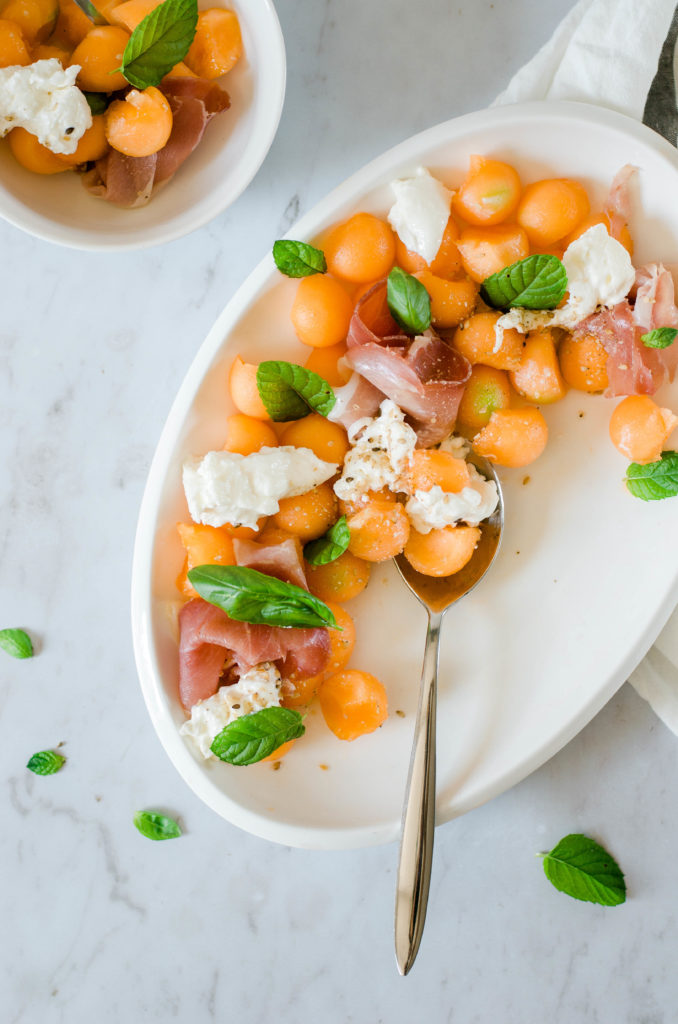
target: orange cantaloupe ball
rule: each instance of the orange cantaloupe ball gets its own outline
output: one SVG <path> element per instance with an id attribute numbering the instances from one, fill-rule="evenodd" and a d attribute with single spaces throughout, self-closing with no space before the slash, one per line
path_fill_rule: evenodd
<path id="1" fill-rule="evenodd" d="M 328 675 L 337 672 L 344 667 L 350 658 L 354 648 L 356 636 L 354 620 L 344 608 L 331 601 L 325 601 L 334 615 L 339 629 L 328 629 L 328 636 L 330 643 L 330 658 L 324 671 L 312 677 L 299 678 L 294 674 L 283 679 L 281 690 L 281 703 L 287 707 L 296 708 L 308 705 L 316 694 L 321 683 Z"/>
<path id="2" fill-rule="evenodd" d="M 373 732 L 386 720 L 388 713 L 388 703 L 386 691 L 382 683 L 373 675 L 357 670 L 348 670 L 331 675 L 322 682 L 318 694 L 322 713 L 328 727 L 341 740 L 352 741 L 365 734 Z"/>
<path id="3" fill-rule="evenodd" d="M 486 278 L 527 257 L 530 253 L 528 238 L 524 230 L 518 225 L 507 224 L 488 228 L 470 228 L 463 230 L 457 244 L 465 272 L 477 283 L 482 283 Z"/>
<path id="4" fill-rule="evenodd" d="M 311 413 L 303 419 L 290 423 L 282 433 L 280 439 L 281 445 L 289 445 L 300 448 L 306 448 L 314 452 L 318 458 L 324 461 L 341 465 L 349 449 L 349 444 L 346 431 L 340 424 L 334 423 L 317 413 Z"/>
<path id="5" fill-rule="evenodd" d="M 258 451 L 263 447 L 278 447 L 277 435 L 269 424 L 259 419 L 239 413 L 228 416 L 226 422 L 226 436 L 223 448 L 228 451 L 240 454 L 245 456 Z"/>
<path id="6" fill-rule="evenodd" d="M 468 317 L 476 305 L 478 293 L 478 285 L 470 280 L 449 280 L 436 276 L 427 270 L 417 272 L 414 276 L 423 284 L 430 297 L 431 314 L 432 324 L 436 327 L 443 329 L 455 327 Z"/>
<path id="7" fill-rule="evenodd" d="M 71 61 L 71 51 L 61 46 L 55 45 L 52 43 L 44 43 L 33 47 L 31 53 L 33 62 L 40 60 L 58 59 L 64 69 L 68 67 Z"/>
<path id="8" fill-rule="evenodd" d="M 472 364 L 480 363 L 500 369 L 511 370 L 516 369 L 520 364 L 523 348 L 523 336 L 513 328 L 504 330 L 500 346 L 496 352 L 496 324 L 501 314 L 493 311 L 481 311 L 473 315 L 460 324 L 453 337 L 453 346 Z"/>
<path id="9" fill-rule="evenodd" d="M 70 52 L 83 40 L 92 28 L 92 22 L 74 0 L 59 0 L 59 12 L 54 30 L 49 40 L 50 44 L 62 47 Z"/>
<path id="10" fill-rule="evenodd" d="M 595 335 L 589 333 L 566 336 L 560 344 L 558 350 L 560 369 L 565 382 L 571 387 L 589 393 L 603 392 L 608 386 L 609 382 L 607 371 L 608 354 L 603 345 Z"/>
<path id="11" fill-rule="evenodd" d="M 631 461 L 641 464 L 648 464 L 660 459 L 665 442 L 678 424 L 678 418 L 670 409 L 659 407 L 648 395 L 633 395 L 625 398 L 615 407 L 610 420 L 609 431 L 612 442 L 621 454 Z"/>
<path id="12" fill-rule="evenodd" d="M 329 272 L 339 278 L 358 284 L 376 281 L 386 276 L 394 265 L 396 245 L 395 235 L 388 223 L 372 214 L 361 212 L 334 227 L 324 241 L 323 248 Z"/>
<path id="13" fill-rule="evenodd" d="M 590 203 L 585 189 L 579 182 L 568 179 L 545 179 L 526 186 L 517 209 L 516 218 L 520 225 L 526 232 L 532 247 L 550 246 L 572 233 L 579 223 L 583 221 L 590 213 Z"/>
<path id="14" fill-rule="evenodd" d="M 75 153 L 67 155 L 60 155 L 60 159 L 69 166 L 75 166 L 104 157 L 110 148 L 106 135 L 104 114 L 98 114 L 92 116 L 92 125 L 85 132 L 79 141 Z"/>
<path id="15" fill-rule="evenodd" d="M 164 0 L 125 0 L 125 2 L 112 7 L 106 19 L 112 23 L 127 30 L 131 33 L 146 16 Z"/>
<path id="16" fill-rule="evenodd" d="M 421 256 L 407 249 L 401 239 L 396 235 L 396 247 L 395 262 L 397 266 L 411 274 L 427 269 L 436 276 L 450 280 L 456 279 L 463 271 L 463 267 L 460 253 L 456 243 L 459 236 L 459 228 L 451 216 L 444 231 L 440 246 L 436 255 L 431 263 L 427 264 Z"/>
<path id="17" fill-rule="evenodd" d="M 454 525 L 432 530 L 425 535 L 413 528 L 404 550 L 405 557 L 416 571 L 428 576 L 441 577 L 450 576 L 459 571 L 470 561 L 480 538 L 480 531 L 477 527 Z"/>
<path id="18" fill-rule="evenodd" d="M 25 40 L 31 46 L 45 42 L 55 27 L 59 9 L 57 0 L 8 0 L 2 8 L 2 18 L 13 22 L 20 27 Z M 39 59 L 34 56 L 34 60 Z"/>
<path id="19" fill-rule="evenodd" d="M 272 518 L 276 526 L 295 535 L 304 543 L 322 536 L 333 524 L 337 518 L 337 499 L 330 483 L 323 483 L 301 495 L 280 499 L 279 510 Z"/>
<path id="20" fill-rule="evenodd" d="M 211 80 L 226 74 L 231 70 L 242 56 L 243 52 L 242 36 L 238 19 L 234 11 L 220 8 L 214 8 L 199 12 L 195 37 L 185 58 L 186 65 L 197 75 Z"/>
<path id="21" fill-rule="evenodd" d="M 575 230 L 565 237 L 561 242 L 563 250 L 590 228 L 602 223 L 610 234 L 611 228 L 610 216 L 603 211 L 589 216 L 579 223 Z M 630 256 L 633 256 L 634 246 L 633 240 L 627 224 L 621 228 L 619 241 L 627 250 Z"/>
<path id="22" fill-rule="evenodd" d="M 92 28 L 75 48 L 71 56 L 71 65 L 78 64 L 81 69 L 77 77 L 77 85 L 85 91 L 110 93 L 125 88 L 129 84 L 121 72 L 117 70 L 122 64 L 123 54 L 129 39 L 129 33 L 117 26 L 97 26 Z"/>
<path id="23" fill-rule="evenodd" d="M 396 502 L 384 502 L 377 499 L 366 503 L 361 509 L 346 519 L 350 534 L 348 551 L 357 557 L 370 562 L 379 562 L 387 560 L 401 553 L 407 541 L 410 530 L 410 524 L 403 505 Z"/>
<path id="24" fill-rule="evenodd" d="M 413 452 L 412 464 L 410 472 L 410 490 L 430 491 L 434 486 L 440 486 L 443 491 L 457 493 L 470 484 L 470 477 L 468 467 L 464 459 L 456 457 L 449 452 L 433 449 L 420 449 Z"/>
<path id="25" fill-rule="evenodd" d="M 231 565 L 235 563 L 235 559 L 232 538 L 224 528 L 192 523 L 177 523 L 177 529 L 181 542 L 187 553 L 184 568 L 177 581 L 177 585 L 185 596 L 195 598 L 200 596 L 187 579 L 187 572 L 196 566 L 210 564 Z"/>
<path id="26" fill-rule="evenodd" d="M 340 514 L 345 515 L 349 517 L 362 510 L 370 503 L 377 501 L 383 503 L 394 503 L 396 500 L 396 494 L 388 488 L 385 487 L 377 491 L 372 490 L 350 499 L 339 499 L 339 506 Z"/>
<path id="27" fill-rule="evenodd" d="M 345 356 L 347 349 L 345 341 L 329 347 L 313 349 L 304 364 L 305 368 L 317 373 L 333 387 L 340 387 L 348 381 L 352 371 L 347 367 L 339 365 L 339 360 Z"/>
<path id="28" fill-rule="evenodd" d="M 19 26 L 13 22 L 4 18 L 0 18 L 0 67 L 25 66 L 31 63 L 31 58 L 25 38 Z"/>
<path id="29" fill-rule="evenodd" d="M 563 398 L 567 390 L 566 385 L 561 373 L 553 330 L 548 327 L 532 331 L 527 334 L 519 367 L 509 373 L 510 382 L 519 395 L 531 401 L 541 404 L 550 404 Z"/>
<path id="30" fill-rule="evenodd" d="M 481 364 L 474 364 L 471 375 L 466 384 L 458 410 L 456 429 L 467 436 L 472 436 L 487 424 L 493 412 L 509 408 L 512 396 L 510 381 L 506 371 Z"/>
<path id="31" fill-rule="evenodd" d="M 54 174 L 63 172 L 69 169 L 68 164 L 56 154 L 41 144 L 35 136 L 24 129 L 17 127 L 12 130 L 7 137 L 10 149 L 15 159 L 26 169 L 38 174 Z"/>
<path id="32" fill-rule="evenodd" d="M 324 565 L 312 565 L 306 562 L 305 569 L 308 585 L 311 592 L 325 602 L 345 602 L 359 595 L 368 585 L 370 574 L 370 564 L 363 559 L 357 557 L 347 550 L 337 559 Z"/>
<path id="33" fill-rule="evenodd" d="M 113 101 L 106 110 L 105 117 L 106 136 L 110 145 L 119 152 L 131 157 L 143 157 L 150 156 L 162 149 L 166 144 L 172 131 L 173 117 L 169 103 L 161 91 L 155 87 L 148 87 L 142 91 L 135 89 L 130 90 L 123 99 Z"/>
<path id="34" fill-rule="evenodd" d="M 317 274 L 305 278 L 299 283 L 290 314 L 292 323 L 299 340 L 310 347 L 333 347 L 345 341 L 353 311 L 353 303 L 347 291 L 339 281 L 326 275 Z"/>
<path id="35" fill-rule="evenodd" d="M 463 220 L 472 225 L 485 226 L 495 225 L 505 220 L 517 207 L 521 192 L 521 183 L 517 171 L 510 165 L 500 161 L 476 155 L 471 157 L 468 175 L 459 190 L 454 194 L 452 203 L 455 213 Z"/>
<path id="36" fill-rule="evenodd" d="M 229 372 L 229 389 L 232 400 L 238 410 L 248 416 L 257 419 L 271 421 L 258 390 L 256 380 L 258 364 L 246 363 L 237 355 L 234 360 Z"/>
<path id="37" fill-rule="evenodd" d="M 548 427 L 542 414 L 537 408 L 525 408 L 500 410 L 492 413 L 489 422 L 473 439 L 473 448 L 480 455 L 499 465 L 515 468 L 525 466 L 539 457 L 545 449 L 548 438 Z"/>
<path id="38" fill-rule="evenodd" d="M 228 532 L 231 537 L 244 540 L 252 540 L 259 541 L 269 522 L 269 517 L 263 515 L 257 522 L 256 528 L 246 526 L 237 524 L 224 524 L 221 528 Z"/>

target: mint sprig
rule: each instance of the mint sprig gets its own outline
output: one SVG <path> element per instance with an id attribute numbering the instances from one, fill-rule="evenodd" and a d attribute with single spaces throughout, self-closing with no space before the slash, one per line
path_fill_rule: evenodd
<path id="1" fill-rule="evenodd" d="M 89 106 L 92 115 L 104 113 L 108 104 L 108 99 L 106 94 L 91 92 L 84 92 L 83 94 Z"/>
<path id="2" fill-rule="evenodd" d="M 173 818 L 155 812 L 143 811 L 138 811 L 134 813 L 133 822 L 138 831 L 146 838 L 156 841 L 178 838 L 182 835 L 181 828 Z"/>
<path id="3" fill-rule="evenodd" d="M 644 346 L 651 348 L 662 349 L 669 347 L 673 342 L 678 334 L 678 329 L 671 327 L 661 327 L 641 335 L 641 340 Z"/>
<path id="4" fill-rule="evenodd" d="M 45 750 L 33 754 L 27 763 L 26 767 L 35 774 L 43 776 L 53 774 L 59 771 L 65 763 L 65 757 L 51 750 Z"/>
<path id="5" fill-rule="evenodd" d="M 310 276 L 319 273 L 325 273 L 327 269 L 326 259 L 322 251 L 306 243 L 294 240 L 275 240 L 272 251 L 273 257 L 277 268 L 285 275 L 291 278 L 298 278 Z"/>
<path id="6" fill-rule="evenodd" d="M 625 479 L 626 487 L 632 495 L 646 501 L 653 500 L 660 500 L 678 495 L 678 452 L 668 450 L 663 452 L 659 460 L 646 464 L 631 463 L 628 468 Z"/>
<path id="7" fill-rule="evenodd" d="M 403 330 L 412 334 L 420 334 L 431 325 L 431 311 L 430 296 L 420 281 L 399 267 L 394 267 L 387 277 L 387 301 L 389 309 L 393 317 Z"/>
<path id="8" fill-rule="evenodd" d="M 326 417 L 335 405 L 336 397 L 332 387 L 319 375 L 297 364 L 284 361 L 263 361 L 257 368 L 256 380 L 259 394 L 271 419 L 277 422 L 285 422 L 301 418 L 312 412 L 316 412 Z"/>
<path id="9" fill-rule="evenodd" d="M 337 559 L 347 550 L 350 540 L 350 531 L 345 514 L 321 537 L 307 543 L 304 547 L 304 556 L 306 561 L 314 565 L 325 565 Z"/>
<path id="10" fill-rule="evenodd" d="M 626 886 L 623 873 L 612 856 L 594 840 L 581 834 L 570 834 L 562 839 L 549 853 L 543 855 L 543 865 L 546 876 L 556 889 L 576 899 L 608 906 L 616 906 L 626 901 Z"/>
<path id="11" fill-rule="evenodd" d="M 32 641 L 28 635 L 24 630 L 17 628 L 7 628 L 0 631 L 0 648 L 13 657 L 19 659 L 24 659 L 32 657 L 34 652 Z"/>
<path id="12" fill-rule="evenodd" d="M 564 265 L 555 255 L 535 254 L 517 262 L 485 279 L 481 288 L 481 293 L 486 302 L 495 308 L 502 309 L 517 307 L 540 310 L 555 309 L 567 291 L 568 280 Z"/>
<path id="13" fill-rule="evenodd" d="M 311 628 L 338 628 L 335 617 L 327 605 L 302 588 L 247 567 L 215 565 L 203 565 L 191 569 L 188 574 L 189 581 L 202 598 L 218 607 L 233 619 L 250 623 L 284 627 Z"/>
<path id="14" fill-rule="evenodd" d="M 128 82 L 140 90 L 156 85 L 186 56 L 195 36 L 198 16 L 197 0 L 165 0 L 162 4 L 152 10 L 134 29 L 126 45 L 120 70 Z"/>
<path id="15" fill-rule="evenodd" d="M 238 718 L 231 722 L 216 736 L 211 745 L 212 752 L 223 761 L 238 766 L 248 766 L 267 757 L 283 744 L 304 734 L 305 730 L 301 715 L 298 711 L 281 707 L 269 707 Z"/>

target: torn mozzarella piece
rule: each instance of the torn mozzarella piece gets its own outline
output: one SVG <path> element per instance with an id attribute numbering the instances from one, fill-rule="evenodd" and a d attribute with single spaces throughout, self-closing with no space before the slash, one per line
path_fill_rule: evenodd
<path id="1" fill-rule="evenodd" d="M 56 58 L 37 61 L 30 65 L 0 68 L 0 138 L 16 127 L 22 127 L 36 137 L 41 144 L 56 154 L 70 155 L 75 152 L 79 141 L 92 123 L 92 114 L 84 94 L 74 83 L 81 67 L 76 64 L 64 69 Z"/>
<path id="2" fill-rule="evenodd" d="M 413 177 L 394 180 L 391 184 L 396 200 L 388 215 L 388 221 L 407 249 L 418 254 L 429 264 L 433 261 L 440 247 L 445 229 L 449 218 L 452 193 L 437 179 L 432 176 L 426 168 L 419 166 Z"/>
<path id="3" fill-rule="evenodd" d="M 407 490 L 407 478 L 417 440 L 416 432 L 405 422 L 405 414 L 391 399 L 381 402 L 379 415 L 373 418 L 368 417 L 358 421 L 349 429 L 349 436 L 352 446 L 346 456 L 341 477 L 334 485 L 335 492 L 340 499 L 351 501 L 358 500 L 369 491 L 376 491 L 387 488 L 395 492 Z"/>
<path id="4" fill-rule="evenodd" d="M 427 491 L 417 490 L 406 504 L 405 509 L 412 525 L 419 533 L 427 534 L 434 529 L 439 529 L 462 522 L 474 527 L 493 514 L 498 504 L 498 494 L 495 482 L 484 478 L 472 464 L 468 464 L 470 483 L 458 493 L 444 492 L 440 486 L 436 485 Z"/>

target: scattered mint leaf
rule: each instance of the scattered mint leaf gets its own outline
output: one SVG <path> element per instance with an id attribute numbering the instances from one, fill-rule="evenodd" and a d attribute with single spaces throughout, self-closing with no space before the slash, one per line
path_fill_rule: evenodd
<path id="1" fill-rule="evenodd" d="M 165 0 L 162 4 L 152 10 L 134 29 L 126 45 L 120 70 L 128 82 L 139 89 L 157 86 L 165 75 L 186 56 L 195 36 L 198 14 L 197 0 Z"/>
<path id="2" fill-rule="evenodd" d="M 84 92 L 85 98 L 90 108 L 92 115 L 100 114 L 106 111 L 107 105 L 107 99 L 106 94 L 91 92 Z"/>
<path id="3" fill-rule="evenodd" d="M 267 757 L 283 744 L 304 734 L 305 730 L 301 715 L 298 711 L 281 707 L 269 707 L 250 714 L 241 716 L 228 724 L 215 738 L 211 746 L 212 752 L 223 761 L 238 766 L 251 765 Z"/>
<path id="4" fill-rule="evenodd" d="M 269 415 L 275 422 L 284 422 L 301 418 L 313 411 L 326 417 L 335 405 L 336 397 L 332 388 L 321 376 L 299 365 L 283 361 L 264 361 L 258 365 L 256 378 L 258 391 Z"/>
<path id="5" fill-rule="evenodd" d="M 50 750 L 46 750 L 35 753 L 29 760 L 26 766 L 29 770 L 38 775 L 50 775 L 59 771 L 65 762 L 66 759 L 61 755 Z"/>
<path id="6" fill-rule="evenodd" d="M 663 452 L 660 459 L 648 464 L 631 463 L 628 468 L 625 479 L 626 487 L 632 495 L 646 501 L 663 499 L 678 495 L 678 452 L 669 450 Z"/>
<path id="7" fill-rule="evenodd" d="M 544 855 L 543 865 L 546 876 L 556 889 L 576 899 L 608 906 L 620 905 L 626 898 L 626 886 L 623 874 L 613 857 L 595 841 L 581 834 L 570 834 L 562 839 L 551 852 Z"/>
<path id="8" fill-rule="evenodd" d="M 273 246 L 273 257 L 277 268 L 285 275 L 292 278 L 300 278 L 326 272 L 327 266 L 324 253 L 320 250 L 306 243 L 293 240 L 276 240 Z"/>
<path id="9" fill-rule="evenodd" d="M 335 617 L 327 605 L 302 588 L 247 567 L 215 565 L 203 565 L 191 569 L 188 574 L 189 581 L 202 598 L 220 608 L 233 619 L 250 623 L 286 627 L 317 627 L 338 628 Z"/>
<path id="10" fill-rule="evenodd" d="M 568 283 L 566 270 L 562 262 L 555 255 L 535 254 L 517 262 L 485 279 L 481 290 L 483 298 L 493 307 L 501 309 L 508 309 L 512 307 L 521 307 L 529 309 L 546 310 L 556 308 L 566 292 Z"/>
<path id="11" fill-rule="evenodd" d="M 304 548 L 304 558 L 313 565 L 325 565 L 337 559 L 347 550 L 350 539 L 350 532 L 347 522 L 346 516 L 342 516 L 323 536 L 306 544 Z"/>
<path id="12" fill-rule="evenodd" d="M 138 831 L 147 838 L 156 841 L 176 838 L 182 835 L 181 829 L 176 821 L 170 817 L 153 812 L 143 811 L 137 811 L 134 815 L 133 822 Z"/>
<path id="13" fill-rule="evenodd" d="M 641 335 L 641 340 L 644 346 L 652 348 L 663 349 L 669 347 L 673 342 L 678 334 L 678 329 L 671 327 L 663 327 L 652 330 L 645 334 Z"/>
<path id="14" fill-rule="evenodd" d="M 398 267 L 394 267 L 387 277 L 387 300 L 390 312 L 398 324 L 408 333 L 419 334 L 426 330 L 431 324 L 431 316 L 430 297 L 424 286 L 414 277 Z"/>
<path id="15" fill-rule="evenodd" d="M 0 631 L 0 648 L 13 657 L 19 659 L 24 659 L 32 657 L 34 652 L 32 641 L 28 635 L 24 630 L 16 628 L 7 628 Z"/>

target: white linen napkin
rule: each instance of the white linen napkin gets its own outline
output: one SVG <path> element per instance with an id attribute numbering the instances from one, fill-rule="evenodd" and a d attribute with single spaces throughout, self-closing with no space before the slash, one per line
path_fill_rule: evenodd
<path id="1" fill-rule="evenodd" d="M 548 41 L 530 62 L 521 69 L 494 102 L 500 104 L 542 99 L 567 99 L 593 103 L 614 109 L 644 122 L 662 134 L 674 145 L 678 145 L 678 8 L 675 0 L 579 0 Z M 678 610 L 674 612 L 654 646 L 629 679 L 639 694 L 647 700 L 655 712 L 674 733 L 678 734 Z"/>

